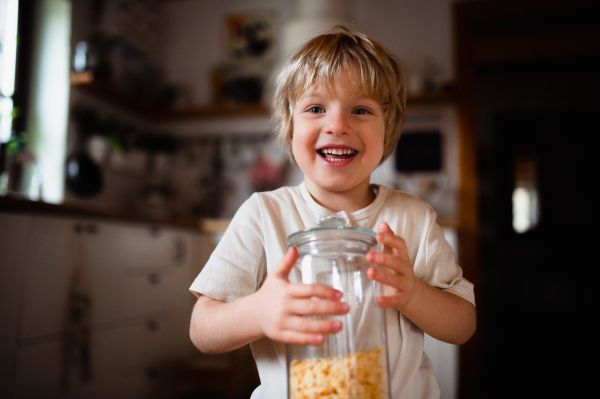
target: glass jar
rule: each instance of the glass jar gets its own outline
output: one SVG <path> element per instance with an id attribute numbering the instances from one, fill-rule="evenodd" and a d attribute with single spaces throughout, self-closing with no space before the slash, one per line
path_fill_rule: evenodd
<path id="1" fill-rule="evenodd" d="M 320 346 L 287 344 L 288 399 L 329 397 L 332 398 L 389 399 L 389 375 L 384 316 L 383 310 L 377 305 L 378 284 L 367 277 L 367 270 L 370 266 L 365 257 L 368 252 L 378 247 L 374 232 L 364 228 L 348 226 L 347 218 L 333 216 L 317 220 L 317 227 L 296 232 L 287 237 L 287 246 L 295 246 L 300 254 L 292 273 L 296 276 L 296 281 L 308 284 L 317 283 L 331 286 L 343 293 L 342 300 L 349 304 L 350 311 L 343 316 L 312 317 L 331 320 L 336 319 L 342 321 L 343 327 L 339 333 L 326 335 L 324 344 Z"/>

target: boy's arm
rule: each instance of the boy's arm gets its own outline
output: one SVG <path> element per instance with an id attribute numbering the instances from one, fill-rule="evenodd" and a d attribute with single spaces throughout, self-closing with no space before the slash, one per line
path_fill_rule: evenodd
<path id="1" fill-rule="evenodd" d="M 333 288 L 318 284 L 291 284 L 287 278 L 298 256 L 296 248 L 291 248 L 274 269 L 270 272 L 261 288 L 254 293 L 233 302 L 227 303 L 204 296 L 200 296 L 193 309 L 190 327 L 190 338 L 198 349 L 206 353 L 220 353 L 233 350 L 260 338 L 268 337 L 274 340 L 289 343 L 320 345 L 324 342 L 324 335 L 339 332 L 343 325 L 337 320 L 315 320 L 304 317 L 314 315 L 341 315 L 347 313 L 349 309 L 348 305 L 340 301 L 342 294 Z"/>
<path id="2" fill-rule="evenodd" d="M 261 334 L 257 331 L 249 312 L 245 311 L 244 299 L 230 303 L 226 303 L 203 295 L 198 298 L 192 313 L 190 327 L 190 337 L 193 344 L 201 351 L 205 353 L 221 353 L 236 349 L 256 339 L 260 338 Z"/>
<path id="3" fill-rule="evenodd" d="M 454 294 L 443 291 L 428 284 L 417 278 L 414 274 L 413 266 L 408 256 L 405 241 L 394 234 L 387 224 L 381 223 L 377 236 L 378 241 L 385 245 L 382 253 L 370 252 L 367 256 L 367 260 L 384 268 L 370 268 L 368 274 L 370 278 L 385 285 L 384 296 L 378 297 L 378 304 L 382 307 L 395 307 L 423 331 L 434 338 L 453 344 L 462 344 L 469 340 L 476 330 L 476 315 L 475 306 L 468 301 Z"/>
<path id="4" fill-rule="evenodd" d="M 442 341 L 457 345 L 461 345 L 469 340 L 476 330 L 476 313 L 475 306 L 468 301 L 454 294 L 443 291 L 419 280 L 419 286 L 412 298 L 399 308 L 400 312 L 410 319 L 419 328 L 432 337 Z"/>

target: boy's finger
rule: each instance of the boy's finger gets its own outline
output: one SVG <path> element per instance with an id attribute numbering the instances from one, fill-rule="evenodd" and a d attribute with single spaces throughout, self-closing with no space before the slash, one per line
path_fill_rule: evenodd
<path id="1" fill-rule="evenodd" d="M 387 223 L 385 222 L 381 222 L 378 227 L 377 238 L 378 241 L 383 244 L 382 248 L 382 252 L 392 253 L 392 248 L 388 245 L 387 245 L 382 242 L 384 239 L 386 234 L 393 233 L 391 229 Z"/>
<path id="2" fill-rule="evenodd" d="M 290 247 L 282 259 L 278 263 L 275 268 L 272 269 L 271 273 L 277 277 L 282 278 L 287 280 L 290 272 L 292 269 L 295 263 L 298 258 L 298 253 L 296 247 Z"/>
<path id="3" fill-rule="evenodd" d="M 275 339 L 285 343 L 301 345 L 322 345 L 324 342 L 324 334 L 320 333 L 305 333 L 288 330 L 281 334 L 280 339 L 275 338 Z"/>
<path id="4" fill-rule="evenodd" d="M 334 319 L 332 320 L 317 320 L 304 317 L 295 317 L 287 319 L 284 329 L 299 332 L 306 333 L 329 334 L 333 334 L 339 332 L 343 328 L 343 324 L 341 320 Z"/>
<path id="5" fill-rule="evenodd" d="M 290 287 L 290 294 L 296 298 L 318 298 L 335 301 L 339 301 L 343 296 L 342 292 L 330 286 L 322 284 L 315 283 L 311 284 L 306 284 L 302 283 L 300 284 L 295 284 Z"/>
<path id="6" fill-rule="evenodd" d="M 308 316 L 322 316 L 343 315 L 348 313 L 350 309 L 347 303 L 343 302 L 328 300 L 302 299 L 304 300 L 297 300 L 290 304 L 289 311 L 297 315 Z"/>
<path id="7" fill-rule="evenodd" d="M 407 250 L 406 241 L 401 237 L 396 235 L 391 229 L 385 222 L 381 222 L 379 228 L 376 238 L 379 243 L 383 244 L 383 248 L 382 253 L 393 253 L 399 255 L 405 255 Z"/>
<path id="8" fill-rule="evenodd" d="M 380 222 L 378 228 L 379 233 L 392 232 L 391 228 L 389 226 L 386 222 Z"/>

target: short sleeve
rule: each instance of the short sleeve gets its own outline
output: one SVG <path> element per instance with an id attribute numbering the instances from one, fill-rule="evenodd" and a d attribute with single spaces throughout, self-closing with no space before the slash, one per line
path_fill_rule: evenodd
<path id="1" fill-rule="evenodd" d="M 435 213 L 424 237 L 425 255 L 423 259 L 426 265 L 419 265 L 420 274 L 420 278 L 431 285 L 443 290 L 459 296 L 475 305 L 474 288 L 473 284 L 464 277 L 462 269 L 456 262 L 456 257 L 454 252 L 450 245 L 444 237 L 443 229 L 436 222 Z"/>
<path id="2" fill-rule="evenodd" d="M 240 207 L 208 261 L 190 287 L 190 291 L 196 295 L 202 294 L 224 302 L 231 302 L 248 295 L 256 291 L 266 275 L 266 268 L 264 240 L 260 227 L 260 210 L 256 195 L 253 195 Z"/>

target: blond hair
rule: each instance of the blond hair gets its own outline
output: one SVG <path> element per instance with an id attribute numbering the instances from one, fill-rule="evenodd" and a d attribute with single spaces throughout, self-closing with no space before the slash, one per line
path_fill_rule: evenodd
<path id="1" fill-rule="evenodd" d="M 297 99 L 308 89 L 316 85 L 332 94 L 334 90 L 334 81 L 342 73 L 355 72 L 358 86 L 366 96 L 379 102 L 384 113 L 385 131 L 382 163 L 395 150 L 404 121 L 406 102 L 406 92 L 402 70 L 399 62 L 380 44 L 370 39 L 366 35 L 350 31 L 342 26 L 335 26 L 332 31 L 309 40 L 288 62 L 279 74 L 273 104 L 273 119 L 277 138 L 285 147 L 292 158 L 291 143 L 293 132 L 293 108 Z"/>

